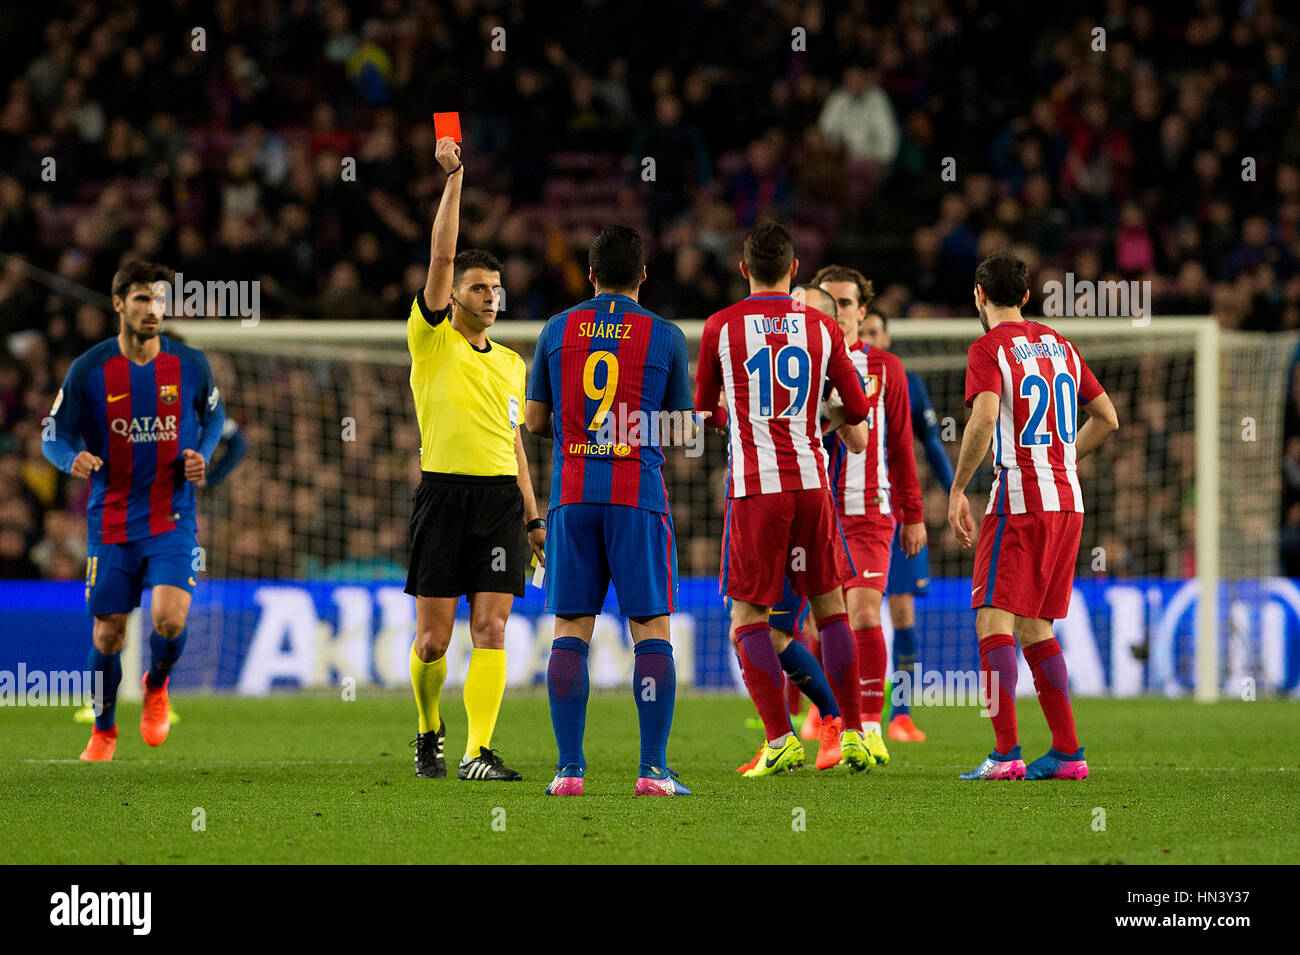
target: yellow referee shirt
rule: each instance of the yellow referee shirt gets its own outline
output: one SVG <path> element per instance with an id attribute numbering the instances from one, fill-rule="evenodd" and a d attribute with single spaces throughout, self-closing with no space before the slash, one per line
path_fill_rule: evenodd
<path id="1" fill-rule="evenodd" d="M 490 341 L 483 352 L 475 348 L 451 325 L 449 305 L 436 313 L 427 309 L 422 290 L 415 297 L 408 316 L 408 348 L 413 361 L 410 378 L 421 435 L 421 470 L 480 476 L 518 475 L 515 440 L 524 405 L 526 364 L 516 352 Z"/>

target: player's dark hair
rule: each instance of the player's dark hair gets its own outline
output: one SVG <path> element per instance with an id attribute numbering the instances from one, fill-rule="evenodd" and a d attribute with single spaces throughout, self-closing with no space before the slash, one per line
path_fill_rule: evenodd
<path id="1" fill-rule="evenodd" d="M 625 226 L 614 225 L 607 227 L 598 234 L 592 242 L 589 251 L 589 266 L 594 273 L 596 286 L 603 290 L 632 290 L 639 287 L 645 263 L 645 249 L 642 239 L 636 230 Z"/>
<path id="2" fill-rule="evenodd" d="M 859 271 L 850 267 L 835 265 L 828 265 L 819 270 L 815 275 L 812 282 L 819 286 L 826 282 L 851 282 L 856 285 L 858 292 L 858 304 L 869 308 L 875 296 L 873 282 L 869 280 Z"/>
<path id="3" fill-rule="evenodd" d="M 788 231 L 776 221 L 764 220 L 756 225 L 745 238 L 743 249 L 743 259 L 752 278 L 761 285 L 775 286 L 788 275 L 794 258 L 794 246 Z"/>
<path id="4" fill-rule="evenodd" d="M 880 317 L 882 324 L 882 330 L 887 331 L 888 329 L 888 318 L 883 311 L 877 309 L 868 312 L 868 316 L 872 314 L 878 315 Z"/>
<path id="5" fill-rule="evenodd" d="M 502 266 L 499 260 L 490 252 L 480 249 L 467 249 L 458 253 L 453 260 L 453 286 L 458 285 L 465 271 L 472 268 L 479 268 L 489 271 L 494 271 L 500 274 L 502 270 Z"/>
<path id="6" fill-rule="evenodd" d="M 990 303 L 996 306 L 1017 308 L 1021 306 L 1029 286 L 1029 274 L 1027 264 L 1010 252 L 1003 250 L 994 253 L 980 262 L 975 272 L 975 283 L 983 289 Z"/>
<path id="7" fill-rule="evenodd" d="M 111 295 L 125 299 L 131 287 L 140 284 L 152 287 L 154 283 L 159 281 L 171 283 L 174 277 L 173 271 L 168 267 L 141 259 L 132 259 L 122 264 L 112 278 L 111 287 Z"/>

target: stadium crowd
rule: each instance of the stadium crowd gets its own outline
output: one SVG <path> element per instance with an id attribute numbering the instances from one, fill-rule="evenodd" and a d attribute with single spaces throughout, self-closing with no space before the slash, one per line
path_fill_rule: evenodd
<path id="1" fill-rule="evenodd" d="M 969 288 L 977 259 L 1006 246 L 1031 263 L 1034 290 L 1063 278 L 1150 281 L 1155 314 L 1214 314 L 1225 328 L 1268 332 L 1300 329 L 1300 71 L 1295 60 L 1298 20 L 1267 0 L 1243 4 L 1071 3 L 1012 8 L 966 0 L 885 4 L 715 0 L 644 5 L 582 0 L 544 18 L 511 0 L 308 2 L 122 4 L 90 0 L 6 8 L 0 159 L 0 576 L 75 578 L 82 573 L 86 484 L 62 478 L 40 456 L 41 424 L 72 357 L 116 330 L 106 288 L 122 257 L 140 254 L 196 278 L 260 281 L 264 317 L 402 319 L 427 267 L 428 229 L 443 180 L 434 160 L 433 109 L 461 111 L 467 172 L 461 244 L 491 249 L 503 259 L 509 320 L 542 318 L 587 296 L 586 246 L 601 226 L 616 221 L 641 228 L 653 253 L 642 301 L 671 319 L 701 318 L 745 294 L 735 267 L 739 236 L 762 215 L 790 223 L 806 276 L 830 260 L 860 267 L 876 282 L 878 310 L 897 321 L 972 314 Z M 400 556 L 414 417 L 394 406 L 372 448 L 386 463 L 364 480 L 374 491 L 350 534 L 326 531 L 339 489 L 363 471 L 355 448 L 313 456 L 307 432 L 273 443 L 275 395 L 225 384 L 228 407 L 250 432 L 250 457 L 218 519 L 230 524 L 227 572 L 283 576 L 322 570 L 283 558 L 305 539 L 326 547 L 312 559 L 385 567 Z M 1118 502 L 1168 537 L 1157 551 L 1128 539 L 1114 520 L 1115 573 L 1183 573 L 1190 553 L 1190 418 L 1176 399 L 1137 408 L 1137 390 L 1116 399 L 1125 427 L 1109 477 L 1131 500 Z M 718 566 L 720 461 L 703 491 L 694 462 L 670 458 L 684 570 L 707 574 Z M 388 370 L 355 366 L 343 385 L 284 368 L 321 401 L 384 401 Z M 957 572 L 960 558 L 947 531 L 934 535 L 936 573 Z M 1287 482 L 1300 489 L 1300 442 L 1287 446 Z M 942 528 L 942 499 L 927 495 L 931 529 Z M 1300 529 L 1300 506 L 1289 499 L 1286 522 Z"/>

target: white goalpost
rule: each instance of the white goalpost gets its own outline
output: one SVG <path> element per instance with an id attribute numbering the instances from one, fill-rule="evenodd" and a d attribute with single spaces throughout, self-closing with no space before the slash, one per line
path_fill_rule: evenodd
<path id="1" fill-rule="evenodd" d="M 1276 559 L 1282 396 L 1289 350 L 1273 339 L 1221 331 L 1212 317 L 1156 317 L 1144 324 L 1123 318 L 1046 320 L 1075 342 L 1120 411 L 1121 430 L 1092 457 L 1081 477 L 1088 509 L 1078 577 L 1195 582 L 1194 654 L 1164 643 L 1153 612 L 1140 623 L 1147 645 L 1134 638 L 1114 653 L 1151 653 L 1149 691 L 1176 695 L 1189 689 L 1199 701 L 1215 701 L 1224 690 L 1225 616 L 1219 593 L 1235 579 L 1273 577 Z M 401 547 L 409 489 L 418 473 L 418 436 L 407 382 L 406 322 L 223 321 L 190 319 L 167 326 L 208 353 L 231 415 L 250 433 L 249 482 L 237 471 L 214 506 L 211 574 L 257 579 L 341 574 L 384 563 L 383 548 Z M 952 459 L 965 421 L 963 390 L 966 350 L 981 330 L 972 318 L 892 321 L 893 350 L 926 381 Z M 716 574 L 718 517 L 717 458 L 668 464 L 683 576 Z M 939 491 L 918 453 L 931 536 L 931 572 L 936 578 L 970 576 L 969 559 L 948 546 Z M 543 323 L 500 320 L 491 336 L 530 359 Z M 530 438 L 528 448 L 541 501 L 549 488 L 550 444 Z M 971 487 L 972 508 L 983 513 L 989 469 L 987 461 Z M 943 621 L 942 642 L 969 641 L 969 621 Z M 324 521 L 312 512 L 335 494 L 347 494 L 348 507 L 328 507 Z M 362 441 L 349 445 L 336 423 L 353 419 Z M 1238 416 L 1254 421 L 1252 441 L 1237 438 Z M 680 322 L 690 342 L 698 344 L 703 322 Z M 320 459 L 291 473 L 284 461 L 308 462 L 315 451 Z M 1224 470 L 1231 471 L 1233 494 L 1223 497 Z M 1168 600 L 1148 592 L 1147 603 Z"/>

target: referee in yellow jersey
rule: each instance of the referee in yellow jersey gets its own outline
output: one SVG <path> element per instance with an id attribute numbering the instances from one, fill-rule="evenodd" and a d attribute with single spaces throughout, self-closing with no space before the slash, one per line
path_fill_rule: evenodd
<path id="1" fill-rule="evenodd" d="M 456 251 L 464 168 L 456 142 L 446 136 L 437 142 L 436 158 L 448 176 L 432 230 L 430 262 L 425 287 L 416 295 L 408 316 L 408 346 L 412 361 L 410 380 L 420 428 L 422 478 L 414 499 L 410 530 L 411 557 L 405 591 L 416 597 L 417 630 L 410 657 L 410 672 L 419 718 L 414 771 L 421 778 L 445 778 L 445 725 L 440 713 L 440 699 L 447 672 L 446 658 L 461 594 L 468 598 L 473 649 L 464 691 L 469 737 L 458 771 L 458 779 L 518 781 L 522 774 L 507 767 L 490 745 L 506 682 L 505 627 L 515 596 L 523 596 L 529 548 L 544 562 L 545 522 L 539 517 L 521 437 L 526 367 L 520 355 L 487 338 L 502 303 L 499 260 L 484 250 Z"/>

